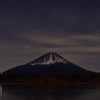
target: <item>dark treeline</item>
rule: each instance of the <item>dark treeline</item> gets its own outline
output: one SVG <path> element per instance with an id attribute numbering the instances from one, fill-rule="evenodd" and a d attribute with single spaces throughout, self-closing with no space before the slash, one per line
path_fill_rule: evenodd
<path id="1" fill-rule="evenodd" d="M 74 76 L 49 76 L 45 75 L 39 76 L 5 76 L 1 75 L 0 78 L 0 82 L 100 82 L 100 75 L 86 75 L 76 76 L 78 75 Z"/>

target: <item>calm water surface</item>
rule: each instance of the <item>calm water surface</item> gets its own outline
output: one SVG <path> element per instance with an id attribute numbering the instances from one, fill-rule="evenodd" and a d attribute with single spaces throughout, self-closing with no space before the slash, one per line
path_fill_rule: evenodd
<path id="1" fill-rule="evenodd" d="M 14 84 L 10 83 L 8 84 L 0 84 L 0 100 L 100 100 L 100 84 L 96 84 L 88 83 L 89 84 L 83 83 L 85 84 L 81 83 L 81 84 L 79 83 L 75 84 L 59 83 L 60 84 L 54 83 L 52 84 L 48 83 L 40 83 L 28 84 L 24 83 L 18 84 L 20 83 Z"/>

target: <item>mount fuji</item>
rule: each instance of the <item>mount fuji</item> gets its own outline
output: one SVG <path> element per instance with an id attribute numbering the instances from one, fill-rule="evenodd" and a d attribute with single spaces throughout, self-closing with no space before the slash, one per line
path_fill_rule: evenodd
<path id="1" fill-rule="evenodd" d="M 15 67 L 4 72 L 3 71 L 3 75 L 7 75 L 10 76 L 8 75 L 24 76 L 34 76 L 47 75 L 56 76 L 60 76 L 75 75 L 88 75 L 96 73 L 91 71 L 90 71 L 80 67 L 68 61 L 56 53 L 50 52 L 40 57 L 35 60 L 28 63 L 27 64 Z"/>
<path id="2" fill-rule="evenodd" d="M 49 52 L 51 53 L 48 53 L 33 61 L 29 63 L 29 64 L 33 66 L 36 65 L 52 65 L 57 63 L 68 64 L 68 61 L 56 53 Z"/>

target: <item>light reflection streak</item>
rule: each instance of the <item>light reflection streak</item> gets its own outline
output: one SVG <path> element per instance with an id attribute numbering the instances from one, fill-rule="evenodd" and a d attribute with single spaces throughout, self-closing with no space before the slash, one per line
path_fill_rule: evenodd
<path id="1" fill-rule="evenodd" d="M 2 95 L 2 85 L 0 83 L 0 98 Z"/>

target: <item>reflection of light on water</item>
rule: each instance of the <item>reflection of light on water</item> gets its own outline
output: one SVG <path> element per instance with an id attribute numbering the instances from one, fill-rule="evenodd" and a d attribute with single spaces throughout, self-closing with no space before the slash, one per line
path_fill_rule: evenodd
<path id="1" fill-rule="evenodd" d="M 2 85 L 0 85 L 0 96 L 2 96 Z"/>

